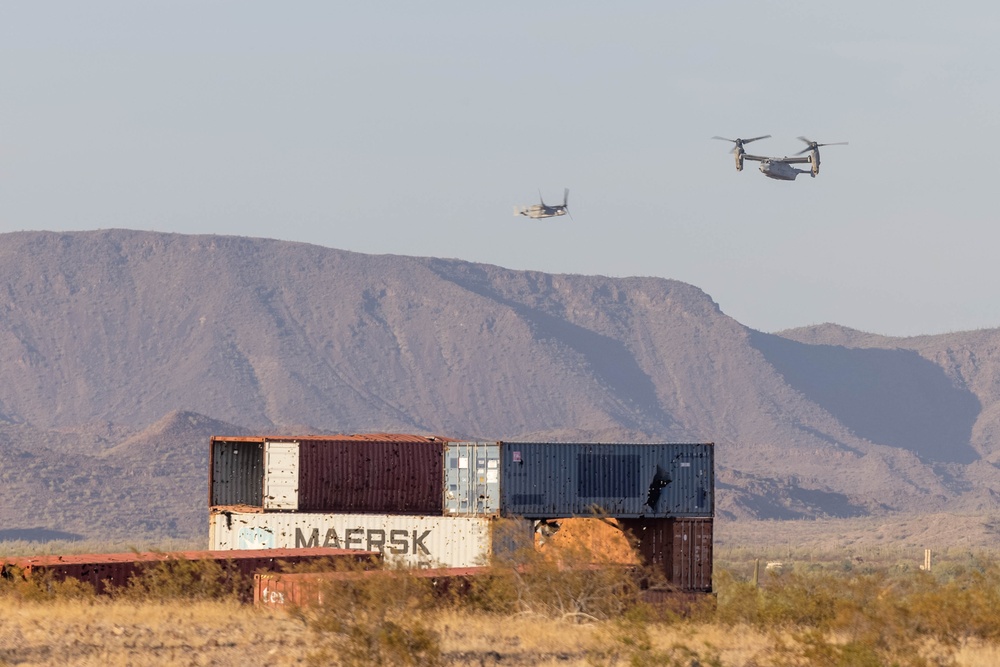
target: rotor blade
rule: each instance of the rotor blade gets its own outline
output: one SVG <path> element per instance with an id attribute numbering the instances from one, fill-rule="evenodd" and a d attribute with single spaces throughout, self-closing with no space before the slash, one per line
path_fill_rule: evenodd
<path id="1" fill-rule="evenodd" d="M 763 135 L 761 136 L 756 137 L 749 139 L 745 139 L 744 138 L 743 143 L 748 143 L 762 139 L 769 138 L 772 136 L 770 135 Z"/>
<path id="2" fill-rule="evenodd" d="M 807 148 L 806 148 L 794 155 L 799 155 L 815 150 L 819 146 L 816 142 L 812 141 L 802 135 L 797 138 L 807 144 Z"/>
<path id="3" fill-rule="evenodd" d="M 848 142 L 835 142 L 831 143 L 828 143 L 816 144 L 816 146 L 823 146 L 844 145 L 848 145 Z"/>
<path id="4" fill-rule="evenodd" d="M 732 153 L 730 154 L 738 152 L 739 140 L 728 139 L 728 138 L 717 136 L 713 136 L 712 139 L 727 141 L 733 143 L 734 143 L 734 147 L 728 152 Z"/>

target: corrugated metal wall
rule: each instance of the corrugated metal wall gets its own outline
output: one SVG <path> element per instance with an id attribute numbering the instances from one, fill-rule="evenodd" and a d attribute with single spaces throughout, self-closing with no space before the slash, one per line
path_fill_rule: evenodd
<path id="1" fill-rule="evenodd" d="M 427 516 L 328 514 L 310 513 L 234 513 L 224 512 L 210 515 L 210 547 L 217 550 L 330 547 L 383 552 L 386 559 L 399 562 L 410 567 L 472 567 L 486 564 L 492 553 L 492 535 L 493 523 L 490 518 Z"/>
<path id="2" fill-rule="evenodd" d="M 614 517 L 706 517 L 714 514 L 714 448 L 712 444 L 592 444 L 570 443 L 503 443 L 501 447 L 501 515 L 531 518 L 555 518 L 599 513 Z"/>
<path id="3" fill-rule="evenodd" d="M 619 522 L 637 541 L 637 548 L 645 563 L 661 571 L 668 583 L 676 589 L 691 592 L 711 592 L 713 572 L 713 518 L 671 518 L 667 519 L 624 519 Z"/>
<path id="4" fill-rule="evenodd" d="M 305 512 L 321 512 L 419 514 L 443 515 L 443 465 L 442 458 L 443 442 L 302 440 L 299 447 L 300 459 L 299 510 Z"/>
<path id="5" fill-rule="evenodd" d="M 673 533 L 673 545 L 671 560 L 673 566 L 672 583 L 683 590 L 711 592 L 712 588 L 713 556 L 713 519 L 702 519 L 689 518 L 674 520 Z"/>
<path id="6" fill-rule="evenodd" d="M 212 470 L 210 500 L 211 506 L 232 506 L 243 505 L 261 508 L 263 501 L 264 458 L 262 441 L 242 441 L 211 438 L 211 464 Z"/>

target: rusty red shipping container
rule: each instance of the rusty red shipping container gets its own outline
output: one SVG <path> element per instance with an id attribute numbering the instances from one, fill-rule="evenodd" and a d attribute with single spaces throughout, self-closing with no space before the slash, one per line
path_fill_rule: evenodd
<path id="1" fill-rule="evenodd" d="M 711 592 L 713 571 L 713 518 L 669 518 L 665 519 L 618 519 L 621 526 L 636 538 L 638 550 L 646 563 L 659 570 L 664 576 L 670 587 L 676 590 L 691 592 Z"/>
<path id="2" fill-rule="evenodd" d="M 310 440 L 299 443 L 299 511 L 308 512 L 350 513 L 443 514 L 442 474 L 443 449 L 441 441 L 409 442 L 383 441 L 358 442 Z"/>
<path id="3" fill-rule="evenodd" d="M 448 439 L 432 436 L 378 433 L 361 435 L 299 436 L 211 437 L 209 506 L 238 508 L 242 510 L 334 513 L 419 514 L 442 515 L 443 511 L 442 477 L 444 444 Z"/>
<path id="4" fill-rule="evenodd" d="M 323 589 L 334 582 L 346 580 L 361 576 L 394 576 L 400 573 L 390 570 L 376 570 L 367 572 L 272 573 L 259 573 L 254 575 L 254 604 L 273 607 L 286 605 L 305 606 L 323 603 Z M 447 568 L 411 569 L 406 571 L 406 575 L 432 580 L 435 593 L 443 595 L 466 590 L 470 587 L 473 578 L 488 573 L 491 569 L 486 567 L 473 567 L 469 568 Z"/>
<path id="5" fill-rule="evenodd" d="M 126 587 L 130 578 L 152 564 L 169 561 L 211 561 L 217 563 L 228 573 L 242 575 L 250 585 L 249 578 L 258 572 L 280 572 L 285 566 L 319 562 L 325 559 L 349 559 L 358 563 L 380 558 L 377 553 L 354 550 L 324 548 L 278 549 L 232 551 L 201 551 L 95 554 L 19 557 L 0 557 L 0 576 L 7 578 L 14 576 L 14 567 L 27 576 L 51 575 L 57 580 L 74 579 L 92 585 L 97 593 L 106 593 L 110 587 Z M 249 596 L 249 587 L 244 593 Z"/>

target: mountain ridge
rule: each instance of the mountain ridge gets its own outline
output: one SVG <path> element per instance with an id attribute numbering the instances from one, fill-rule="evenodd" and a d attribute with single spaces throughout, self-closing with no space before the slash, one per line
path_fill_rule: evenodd
<path id="1" fill-rule="evenodd" d="M 709 295 L 695 286 L 664 278 L 619 278 L 521 271 L 451 259 L 372 255 L 268 239 L 113 230 L 88 232 L 20 232 L 0 235 L 0 424 L 0 480 L 8 481 L 15 509 L 0 510 L 1 525 L 21 528 L 43 524 L 17 510 L 42 506 L 47 521 L 70 517 L 60 528 L 88 535 L 84 515 L 101 515 L 108 531 L 160 531 L 171 537 L 205 533 L 208 435 L 222 433 L 340 433 L 397 431 L 482 439 L 588 441 L 714 441 L 717 445 L 720 517 L 794 518 L 962 508 L 986 512 L 995 507 L 1000 419 L 1000 329 L 893 339 L 827 324 L 769 334 L 752 330 L 726 315 Z"/>

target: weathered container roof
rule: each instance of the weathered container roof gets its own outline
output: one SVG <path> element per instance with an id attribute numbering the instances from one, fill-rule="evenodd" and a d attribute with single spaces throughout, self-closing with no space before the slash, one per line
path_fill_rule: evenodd
<path id="1" fill-rule="evenodd" d="M 278 559 L 290 557 L 347 557 L 356 558 L 359 553 L 377 557 L 377 552 L 364 552 L 356 550 L 318 547 L 312 548 L 249 550 L 205 550 L 166 552 L 135 552 L 92 554 L 47 555 L 16 557 L 0 557 L 0 564 L 24 569 L 62 565 L 130 563 L 182 560 L 223 560 Z"/>
<path id="2" fill-rule="evenodd" d="M 347 441 L 370 442 L 398 442 L 403 443 L 456 442 L 460 440 L 442 436 L 393 433 L 365 433 L 361 434 L 329 434 L 285 435 L 225 436 L 212 436 L 213 441 L 261 442 L 268 441 L 335 441 L 340 442 Z"/>

